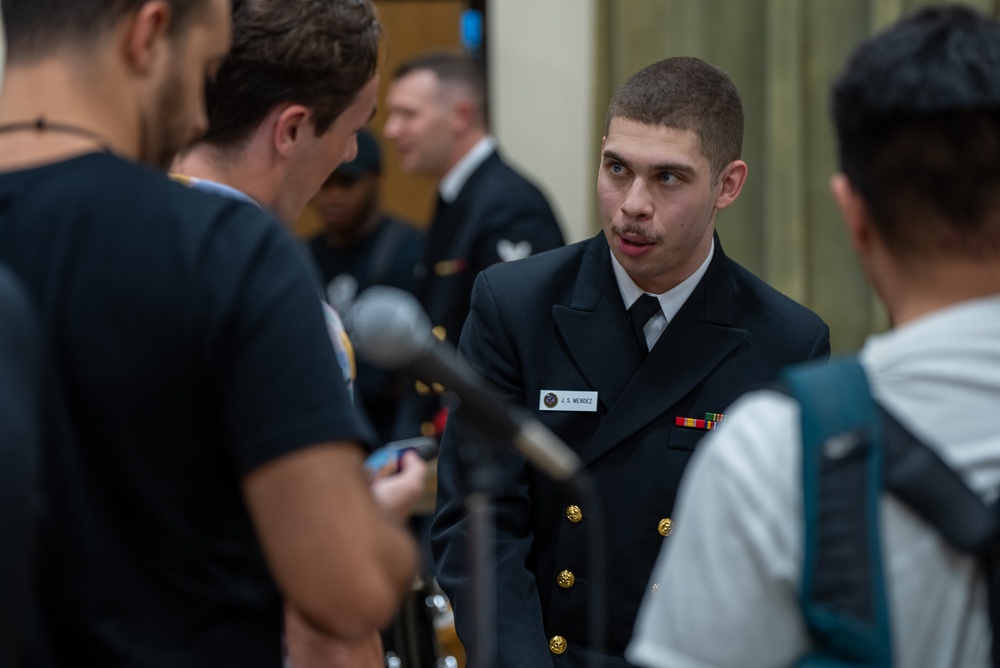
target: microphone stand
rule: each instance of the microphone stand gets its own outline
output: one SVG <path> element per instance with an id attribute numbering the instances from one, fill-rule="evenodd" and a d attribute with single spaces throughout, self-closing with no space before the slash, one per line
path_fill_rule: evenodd
<path id="1" fill-rule="evenodd" d="M 468 665 L 474 668 L 493 668 L 496 651 L 496 578 L 494 562 L 495 531 L 492 502 L 498 492 L 496 448 L 477 436 L 474 440 L 465 443 L 458 452 L 467 486 L 465 501 L 468 525 L 466 541 L 471 583 L 471 611 L 473 616 L 472 635 L 469 645 Z M 466 427 L 474 432 L 470 425 Z"/>
<path id="2" fill-rule="evenodd" d="M 499 468 L 499 448 L 466 419 L 461 428 L 471 436 L 456 451 L 466 483 L 465 504 L 469 529 L 466 538 L 471 584 L 471 609 L 473 621 L 467 661 L 470 668 L 494 668 L 496 652 L 496 617 L 495 524 L 492 512 L 493 501 L 501 491 L 496 472 Z M 600 668 L 603 664 L 602 654 L 607 644 L 606 612 L 607 607 L 606 558 L 606 530 L 599 500 L 589 478 L 581 471 L 568 481 L 554 481 L 577 494 L 591 508 L 588 547 L 591 586 L 587 619 L 588 645 L 592 652 L 587 661 L 588 668 Z M 461 406 L 456 397 L 451 397 L 449 408 L 449 419 L 453 418 L 453 409 Z"/>
<path id="3" fill-rule="evenodd" d="M 492 565 L 492 548 L 495 542 L 494 524 L 491 512 L 493 493 L 485 491 L 482 487 L 488 487 L 489 481 L 481 480 L 473 485 L 480 487 L 479 491 L 471 491 L 466 498 L 466 506 L 470 530 L 468 538 L 473 587 L 472 604 L 475 616 L 473 643 L 474 653 L 474 660 L 471 665 L 480 668 L 492 668 L 496 649 L 495 635 L 496 581 L 495 571 Z M 477 466 L 478 471 L 469 477 L 474 479 L 480 476 L 487 467 Z"/>
<path id="4" fill-rule="evenodd" d="M 606 644 L 604 530 L 597 496 L 580 467 L 578 456 L 536 420 L 497 411 L 495 404 L 502 403 L 483 390 L 487 385 L 451 346 L 439 346 L 430 331 L 430 320 L 414 296 L 394 288 L 377 286 L 367 289 L 347 314 L 348 327 L 360 353 L 377 365 L 392 369 L 412 368 L 416 376 L 427 375 L 448 389 L 442 396 L 450 412 L 461 410 L 460 393 L 468 395 L 468 405 L 479 418 L 469 415 L 469 428 L 478 420 L 484 428 L 475 440 L 458 449 L 457 456 L 471 490 L 465 500 L 469 529 L 467 540 L 474 579 L 473 590 L 475 619 L 474 668 L 492 668 L 496 645 L 494 631 L 496 579 L 493 569 L 494 518 L 490 518 L 491 502 L 500 493 L 496 450 L 489 447 L 495 443 L 511 446 L 554 480 L 575 491 L 595 514 L 588 532 L 592 558 L 590 628 L 588 667 L 598 668 Z"/>

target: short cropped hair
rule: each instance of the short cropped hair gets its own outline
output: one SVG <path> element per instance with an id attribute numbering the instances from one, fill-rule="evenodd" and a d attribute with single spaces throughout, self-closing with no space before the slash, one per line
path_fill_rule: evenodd
<path id="1" fill-rule="evenodd" d="M 105 33 L 126 15 L 136 11 L 149 0 L 2 0 L 2 10 L 4 29 L 7 45 L 7 57 L 10 62 L 21 64 L 33 62 L 48 55 L 56 48 L 67 46 L 85 46 L 105 37 Z M 188 18 L 206 6 L 206 0 L 168 0 L 172 10 L 171 32 L 175 32 L 186 24 Z"/>
<path id="2" fill-rule="evenodd" d="M 203 141 L 222 149 L 230 148 L 245 141 L 275 107 L 283 103 L 301 104 L 312 110 L 315 134 L 322 135 L 354 100 L 359 92 L 376 72 L 379 45 L 382 29 L 370 0 L 233 0 L 233 45 L 218 73 L 205 89 L 209 126 Z"/>
<path id="3" fill-rule="evenodd" d="M 853 54 L 832 89 L 832 115 L 836 129 L 841 170 L 866 203 L 877 231 L 895 257 L 919 257 L 933 252 L 973 256 L 1000 253 L 1000 25 L 970 9 L 958 6 L 920 10 L 862 44 Z"/>
<path id="4" fill-rule="evenodd" d="M 478 119 L 484 128 L 489 128 L 488 91 L 485 68 L 480 60 L 466 54 L 451 52 L 430 52 L 405 61 L 396 68 L 392 79 L 398 80 L 412 73 L 420 71 L 429 71 L 435 74 L 439 81 L 447 85 L 455 85 L 462 89 L 475 105 Z"/>
<path id="5" fill-rule="evenodd" d="M 744 116 L 742 100 L 737 87 L 723 70 L 700 59 L 689 57 L 675 57 L 659 61 L 632 75 L 613 93 L 607 113 L 605 131 L 609 128 L 612 119 L 619 118 L 649 125 L 692 131 L 698 137 L 702 153 L 709 160 L 714 182 L 727 164 L 741 157 L 744 126 Z"/>

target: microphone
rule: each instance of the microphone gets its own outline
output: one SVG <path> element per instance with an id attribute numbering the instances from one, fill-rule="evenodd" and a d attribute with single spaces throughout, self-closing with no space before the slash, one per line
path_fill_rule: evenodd
<path id="1" fill-rule="evenodd" d="M 356 350 L 372 364 L 388 369 L 409 369 L 419 378 L 430 383 L 438 383 L 459 397 L 461 413 L 489 436 L 510 444 L 536 466 L 556 480 L 569 480 L 578 471 L 580 464 L 578 455 L 526 410 L 503 403 L 490 386 L 458 353 L 454 346 L 438 340 L 432 333 L 430 320 L 418 301 L 405 291 L 385 286 L 373 286 L 363 292 L 345 316 L 345 326 Z"/>

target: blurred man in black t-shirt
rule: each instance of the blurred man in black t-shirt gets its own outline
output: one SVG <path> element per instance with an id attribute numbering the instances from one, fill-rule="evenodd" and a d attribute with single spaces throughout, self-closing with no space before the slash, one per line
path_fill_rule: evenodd
<path id="1" fill-rule="evenodd" d="M 24 665 L 31 635 L 36 632 L 31 584 L 34 556 L 34 534 L 41 506 L 39 487 L 40 451 L 43 425 L 42 410 L 43 387 L 41 349 L 36 322 L 29 300 L 16 278 L 0 263 L 0 403 L 0 666 L 18 668 Z"/>
<path id="2" fill-rule="evenodd" d="M 57 436 L 44 442 L 45 510 L 38 549 L 36 584 L 55 666 L 107 666 L 280 668 L 283 599 L 315 627 L 343 639 L 366 638 L 390 620 L 416 569 L 413 539 L 375 503 L 363 465 L 365 429 L 358 423 L 327 335 L 308 264 L 285 229 L 256 206 L 187 189 L 141 163 L 162 166 L 205 128 L 204 87 L 225 56 L 230 38 L 230 3 L 226 0 L 3 0 L 7 52 L 0 108 L 0 254 L 24 287 L 38 315 L 43 353 L 55 369 L 50 425 Z M 358 94 L 375 78 L 379 26 L 368 0 L 336 0 L 323 6 L 361 15 L 362 48 L 351 52 L 363 71 L 357 86 L 335 90 L 340 106 L 368 119 L 375 96 Z M 234 12 L 265 4 L 265 0 L 236 0 Z"/>

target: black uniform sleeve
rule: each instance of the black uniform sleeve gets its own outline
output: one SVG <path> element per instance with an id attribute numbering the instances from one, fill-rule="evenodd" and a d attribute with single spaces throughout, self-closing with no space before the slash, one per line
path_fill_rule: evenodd
<path id="1" fill-rule="evenodd" d="M 473 264 L 477 272 L 499 262 L 511 261 L 563 246 L 564 238 L 552 211 L 539 194 L 537 198 L 513 199 L 494 204 L 488 212 L 483 236 L 476 247 Z"/>

